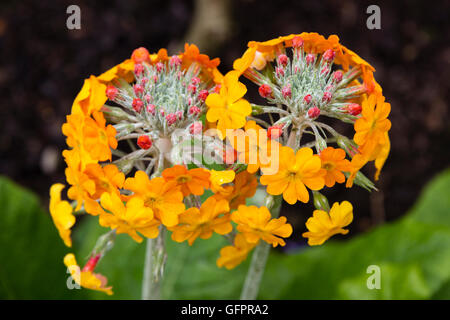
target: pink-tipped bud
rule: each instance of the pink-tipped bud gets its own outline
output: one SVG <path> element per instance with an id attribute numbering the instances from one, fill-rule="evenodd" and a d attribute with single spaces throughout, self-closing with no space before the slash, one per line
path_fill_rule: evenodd
<path id="1" fill-rule="evenodd" d="M 343 75 L 342 71 L 338 70 L 339 71 L 334 72 L 333 77 L 333 81 L 336 83 L 340 83 L 342 81 Z"/>
<path id="2" fill-rule="evenodd" d="M 143 47 L 141 47 L 134 50 L 131 57 L 135 64 L 138 64 L 148 60 L 149 58 L 149 53 L 147 49 Z"/>
<path id="3" fill-rule="evenodd" d="M 140 63 L 136 64 L 135 63 L 134 72 L 137 76 L 139 76 L 143 73 L 144 69 L 144 66 Z"/>
<path id="4" fill-rule="evenodd" d="M 309 118 L 313 119 L 317 118 L 320 114 L 320 110 L 317 106 L 313 107 L 308 110 L 308 114 Z"/>
<path id="5" fill-rule="evenodd" d="M 281 92 L 283 96 L 285 99 L 290 98 L 291 98 L 292 94 L 291 86 L 292 85 L 288 84 L 282 88 Z"/>
<path id="6" fill-rule="evenodd" d="M 152 78 L 154 83 L 157 83 L 158 79 L 159 79 L 157 75 L 153 75 L 153 77 Z"/>
<path id="7" fill-rule="evenodd" d="M 135 84 L 133 87 L 134 92 L 136 96 L 141 95 L 144 91 L 144 90 L 143 86 L 139 84 Z"/>
<path id="8" fill-rule="evenodd" d="M 141 80 L 141 85 L 144 86 L 146 86 L 144 85 L 148 82 L 148 78 L 147 77 L 143 77 Z"/>
<path id="9" fill-rule="evenodd" d="M 134 98 L 136 99 L 133 99 L 132 106 L 134 110 L 138 113 L 140 113 L 144 104 L 142 100 L 138 98 Z"/>
<path id="10" fill-rule="evenodd" d="M 331 49 L 329 49 L 325 51 L 323 55 L 323 60 L 327 62 L 332 62 L 335 56 L 335 52 Z"/>
<path id="11" fill-rule="evenodd" d="M 285 73 L 283 68 L 277 67 L 275 69 L 276 76 L 279 77 L 280 77 L 284 76 Z"/>
<path id="12" fill-rule="evenodd" d="M 149 104 L 146 108 L 147 112 L 151 114 L 151 115 L 155 115 L 156 106 L 153 104 Z"/>
<path id="13" fill-rule="evenodd" d="M 313 54 L 307 54 L 306 57 L 306 61 L 307 65 L 309 65 L 315 62 L 315 55 Z"/>
<path id="14" fill-rule="evenodd" d="M 303 37 L 297 36 L 292 39 L 292 45 L 294 48 L 298 48 L 303 46 L 304 42 L 302 38 Z"/>
<path id="15" fill-rule="evenodd" d="M 83 267 L 82 272 L 92 272 L 96 266 L 101 256 L 102 255 L 98 254 L 89 259 L 85 266 Z"/>
<path id="16" fill-rule="evenodd" d="M 328 73 L 330 69 L 326 66 L 324 66 L 321 71 L 321 75 L 323 75 Z"/>
<path id="17" fill-rule="evenodd" d="M 332 94 L 331 93 L 326 91 L 326 93 L 325 91 L 322 98 L 322 102 L 328 103 L 330 102 L 332 98 Z"/>
<path id="18" fill-rule="evenodd" d="M 199 99 L 204 102 L 205 102 L 206 98 L 208 97 L 209 93 L 208 91 L 204 89 L 205 90 L 201 90 L 198 95 Z"/>
<path id="19" fill-rule="evenodd" d="M 169 113 L 171 114 L 167 114 L 166 119 L 167 123 L 169 126 L 174 124 L 177 120 L 177 116 L 173 113 Z"/>
<path id="20" fill-rule="evenodd" d="M 116 98 L 118 91 L 119 90 L 115 87 L 111 85 L 107 86 L 105 93 L 108 98 L 108 99 L 113 100 Z"/>
<path id="21" fill-rule="evenodd" d="M 146 150 L 152 147 L 152 142 L 151 138 L 147 135 L 142 135 L 138 137 L 137 143 L 139 147 Z"/>
<path id="22" fill-rule="evenodd" d="M 311 94 L 306 94 L 308 95 L 305 95 L 303 99 L 304 103 L 308 104 L 311 103 L 312 99 L 312 98 Z"/>
<path id="23" fill-rule="evenodd" d="M 346 112 L 354 116 L 356 116 L 360 114 L 362 110 L 362 106 L 356 103 L 352 103 L 345 107 Z"/>
<path id="24" fill-rule="evenodd" d="M 161 72 L 162 71 L 164 66 L 163 63 L 159 62 L 157 62 L 155 66 L 157 71 L 157 72 Z"/>
<path id="25" fill-rule="evenodd" d="M 170 66 L 181 66 L 182 61 L 181 60 L 179 56 L 175 55 L 170 58 Z"/>
<path id="26" fill-rule="evenodd" d="M 197 90 L 197 86 L 193 84 L 189 84 L 188 87 L 188 91 L 193 93 L 194 94 L 195 94 Z"/>
<path id="27" fill-rule="evenodd" d="M 260 95 L 264 98 L 271 96 L 272 92 L 272 91 L 271 87 L 266 84 L 264 84 L 260 86 L 258 90 Z"/>
<path id="28" fill-rule="evenodd" d="M 282 135 L 283 131 L 283 126 L 281 125 L 275 125 L 270 127 L 269 127 L 267 131 L 267 135 L 269 139 L 276 139 L 280 137 Z"/>
<path id="29" fill-rule="evenodd" d="M 300 68 L 297 66 L 295 66 L 294 69 L 294 73 L 296 74 L 300 72 Z"/>
<path id="30" fill-rule="evenodd" d="M 194 77 L 191 79 L 191 83 L 195 85 L 198 85 L 200 82 L 200 78 L 196 77 Z"/>
<path id="31" fill-rule="evenodd" d="M 152 100 L 152 96 L 150 94 L 146 94 L 144 97 L 145 100 L 147 104 L 151 102 Z"/>
<path id="32" fill-rule="evenodd" d="M 181 120 L 183 117 L 183 112 L 181 111 L 176 111 L 176 113 L 175 113 L 178 120 Z"/>
<path id="33" fill-rule="evenodd" d="M 280 54 L 278 57 L 278 64 L 284 67 L 286 67 L 286 66 L 288 62 L 288 57 L 284 54 Z"/>
<path id="34" fill-rule="evenodd" d="M 188 111 L 189 113 L 190 114 L 196 116 L 200 114 L 201 110 L 196 106 L 191 106 L 193 107 L 190 107 Z"/>
<path id="35" fill-rule="evenodd" d="M 160 110 L 160 115 L 163 116 L 165 115 L 165 112 L 164 108 L 160 108 L 159 112 Z"/>
<path id="36" fill-rule="evenodd" d="M 189 130 L 190 134 L 195 135 L 200 134 L 202 133 L 202 129 L 203 127 L 201 122 L 195 122 L 190 125 Z"/>
<path id="37" fill-rule="evenodd" d="M 214 88 L 214 92 L 219 94 L 221 89 L 221 85 L 219 84 L 217 84 Z"/>

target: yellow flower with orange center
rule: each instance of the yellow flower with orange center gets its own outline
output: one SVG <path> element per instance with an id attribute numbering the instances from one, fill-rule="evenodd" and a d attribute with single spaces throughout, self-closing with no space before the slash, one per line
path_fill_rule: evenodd
<path id="1" fill-rule="evenodd" d="M 104 192 L 101 197 L 101 206 L 109 212 L 100 213 L 99 220 L 100 225 L 104 227 L 109 227 L 116 230 L 117 234 L 126 233 L 130 235 L 134 240 L 140 243 L 143 239 L 137 232 L 148 238 L 156 238 L 158 235 L 160 222 L 154 218 L 153 210 L 150 208 L 144 205 L 144 201 L 138 197 L 134 197 L 127 201 L 125 206 L 119 195 L 115 193 L 108 193 Z"/>
<path id="2" fill-rule="evenodd" d="M 65 201 L 61 201 L 61 191 L 65 188 L 63 184 L 58 183 L 52 185 L 50 189 L 50 201 L 49 210 L 53 221 L 58 231 L 60 236 L 63 240 L 66 246 L 70 247 L 72 246 L 71 233 L 71 228 L 75 223 L 75 217 L 73 214 L 73 209 L 69 202 Z"/>
<path id="3" fill-rule="evenodd" d="M 175 166 L 165 169 L 162 173 L 163 178 L 168 182 L 171 182 L 180 187 L 184 197 L 185 197 L 191 194 L 196 195 L 202 195 L 204 192 L 204 188 L 208 189 L 210 185 L 210 174 L 207 170 L 200 168 L 196 168 L 188 170 L 185 166 L 181 165 L 175 165 Z"/>
<path id="4" fill-rule="evenodd" d="M 307 220 L 306 225 L 309 231 L 304 233 L 303 232 L 303 237 L 308 238 L 308 245 L 321 245 L 332 236 L 336 234 L 347 234 L 349 231 L 343 228 L 349 225 L 353 219 L 353 208 L 350 202 L 346 201 L 339 203 L 334 203 L 329 213 L 322 210 L 315 210 L 312 217 Z"/>
<path id="5" fill-rule="evenodd" d="M 161 177 L 154 178 L 150 180 L 147 174 L 142 171 L 137 171 L 134 178 L 127 178 L 124 184 L 124 188 L 133 191 L 135 194 L 131 197 L 138 197 L 142 199 L 145 205 L 153 210 L 155 217 L 161 221 L 165 226 L 170 227 L 177 225 L 179 222 L 178 216 L 185 211 L 185 206 L 183 202 L 183 195 L 179 187 L 176 187 L 172 184 L 168 183 Z"/>
<path id="6" fill-rule="evenodd" d="M 229 206 L 227 200 L 217 200 L 213 197 L 209 197 L 202 205 L 200 209 L 194 207 L 187 210 L 179 216 L 179 222 L 180 224 L 172 228 L 172 239 L 177 242 L 182 242 L 187 240 L 190 246 L 199 237 L 202 239 L 207 239 L 211 237 L 214 232 L 222 235 L 232 232 L 232 226 L 230 222 Z"/>
<path id="7" fill-rule="evenodd" d="M 218 258 L 216 263 L 218 267 L 224 267 L 229 270 L 234 268 L 241 263 L 246 259 L 249 253 L 256 245 L 255 243 L 249 243 L 246 239 L 242 234 L 238 233 L 235 237 L 234 241 L 234 245 L 223 247 L 220 251 L 220 257 Z"/>
<path id="8" fill-rule="evenodd" d="M 351 172 L 352 168 L 349 160 L 345 159 L 346 154 L 344 150 L 339 148 L 327 147 L 326 149 L 322 150 L 319 156 L 321 160 L 322 164 L 322 168 L 326 170 L 325 181 L 325 185 L 328 187 L 333 187 L 337 181 L 337 183 L 341 183 L 345 182 L 345 175 L 341 172 Z"/>
<path id="9" fill-rule="evenodd" d="M 314 154 L 311 148 L 301 148 L 296 153 L 290 148 L 284 146 L 280 148 L 279 163 L 279 168 L 277 173 L 270 175 L 263 175 L 260 180 L 262 185 L 267 185 L 267 192 L 272 195 L 278 195 L 283 194 L 284 200 L 290 204 L 294 204 L 298 200 L 307 203 L 309 200 L 309 194 L 307 188 L 318 191 L 324 187 L 326 170 L 322 169 L 320 157 Z"/>
<path id="10" fill-rule="evenodd" d="M 233 211 L 231 219 L 237 224 L 237 230 L 242 233 L 247 241 L 254 244 L 258 243 L 260 239 L 276 247 L 278 245 L 284 246 L 286 242 L 281 238 L 287 238 L 292 234 L 293 230 L 291 225 L 285 222 L 287 221 L 286 217 L 282 217 L 275 219 L 271 219 L 271 214 L 267 207 L 261 207 L 240 205 L 237 211 Z"/>
<path id="11" fill-rule="evenodd" d="M 226 129 L 237 129 L 243 127 L 246 122 L 246 117 L 250 115 L 252 111 L 250 103 L 246 100 L 242 98 L 245 94 L 247 90 L 245 85 L 238 81 L 239 74 L 236 72 L 231 71 L 225 75 L 224 80 L 219 93 L 215 93 L 209 94 L 205 102 L 208 107 L 208 110 L 206 116 L 208 122 L 217 122 L 217 128 L 222 138 L 226 137 Z"/>
<path id="12" fill-rule="evenodd" d="M 100 274 L 95 273 L 91 270 L 87 271 L 80 270 L 80 268 L 77 264 L 75 257 L 71 252 L 64 257 L 64 263 L 69 270 L 73 280 L 79 285 L 84 288 L 103 292 L 109 295 L 113 294 L 111 286 L 107 287 L 107 278 Z"/>

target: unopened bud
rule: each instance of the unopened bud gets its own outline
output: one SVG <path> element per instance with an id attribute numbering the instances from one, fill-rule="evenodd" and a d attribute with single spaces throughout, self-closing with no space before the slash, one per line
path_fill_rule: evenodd
<path id="1" fill-rule="evenodd" d="M 325 51 L 323 55 L 323 60 L 327 62 L 329 62 L 333 61 L 333 60 L 335 56 L 335 52 L 331 49 L 329 49 Z"/>
<path id="2" fill-rule="evenodd" d="M 83 266 L 82 272 L 92 272 L 96 266 L 101 256 L 102 255 L 99 254 L 92 256 L 88 261 L 84 267 Z"/>
<path id="3" fill-rule="evenodd" d="M 333 77 L 333 81 L 336 83 L 340 83 L 342 81 L 343 75 L 342 71 L 341 70 L 337 70 L 339 71 L 334 72 Z"/>
<path id="4" fill-rule="evenodd" d="M 327 103 L 329 103 L 330 102 L 332 98 L 332 94 L 331 93 L 326 91 L 326 93 L 325 91 L 322 98 L 322 102 Z"/>
<path id="5" fill-rule="evenodd" d="M 197 86 L 193 84 L 189 84 L 188 89 L 188 91 L 193 92 L 191 93 L 195 94 L 197 90 Z"/>
<path id="6" fill-rule="evenodd" d="M 111 85 L 108 85 L 106 89 L 106 97 L 107 95 L 108 99 L 113 100 L 116 98 L 118 92 L 117 88 Z"/>
<path id="7" fill-rule="evenodd" d="M 330 209 L 329 203 L 327 199 L 324 195 L 317 191 L 313 191 L 313 199 L 314 205 L 317 210 L 322 210 L 329 213 Z"/>
<path id="8" fill-rule="evenodd" d="M 305 95 L 303 99 L 304 103 L 308 104 L 311 103 L 312 99 L 312 98 L 311 94 L 306 94 L 308 95 Z"/>
<path id="9" fill-rule="evenodd" d="M 144 66 L 140 63 L 136 63 L 134 69 L 134 73 L 138 76 L 139 76 L 143 73 L 144 69 Z"/>
<path id="10" fill-rule="evenodd" d="M 148 104 L 146 108 L 147 112 L 153 115 L 155 115 L 156 106 L 153 104 Z"/>
<path id="11" fill-rule="evenodd" d="M 285 99 L 290 98 L 291 98 L 292 94 L 291 85 L 289 84 L 285 86 L 284 86 L 281 91 L 282 94 Z"/>
<path id="12" fill-rule="evenodd" d="M 159 62 L 158 63 L 157 62 L 155 66 L 157 71 L 157 72 L 161 72 L 162 71 L 164 66 L 163 63 Z"/>
<path id="13" fill-rule="evenodd" d="M 151 148 L 152 144 L 152 141 L 148 135 L 140 135 L 137 141 L 138 146 L 143 149 L 147 150 L 147 149 Z"/>
<path id="14" fill-rule="evenodd" d="M 132 60 L 136 63 L 134 64 L 138 64 L 148 60 L 149 58 L 149 53 L 147 49 L 143 47 L 142 47 L 135 49 L 132 54 Z"/>
<path id="15" fill-rule="evenodd" d="M 264 84 L 259 87 L 258 91 L 261 96 L 261 97 L 266 98 L 272 95 L 272 91 L 271 87 L 266 84 Z"/>
<path id="16" fill-rule="evenodd" d="M 346 112 L 354 116 L 356 116 L 360 114 L 362 110 L 362 106 L 356 103 L 352 103 L 345 107 Z"/>
<path id="17" fill-rule="evenodd" d="M 183 118 L 183 112 L 181 111 L 176 111 L 175 116 L 176 114 L 177 119 L 180 120 Z"/>
<path id="18" fill-rule="evenodd" d="M 276 66 L 275 71 L 277 77 L 280 77 L 284 76 L 285 72 L 283 68 L 277 67 Z"/>
<path id="19" fill-rule="evenodd" d="M 177 120 L 177 116 L 173 113 L 169 113 L 171 114 L 167 114 L 166 119 L 167 123 L 169 126 L 174 124 Z"/>
<path id="20" fill-rule="evenodd" d="M 269 139 L 276 139 L 280 137 L 282 135 L 283 131 L 283 125 L 276 125 L 269 127 L 267 131 L 267 135 Z"/>
<path id="21" fill-rule="evenodd" d="M 286 67 L 286 66 L 288 62 L 288 57 L 284 54 L 280 54 L 278 57 L 278 64 L 284 67 Z"/>
<path id="22" fill-rule="evenodd" d="M 307 65 L 309 65 L 315 62 L 315 55 L 313 54 L 307 54 L 306 57 L 306 61 Z"/>
<path id="23" fill-rule="evenodd" d="M 179 56 L 175 55 L 170 58 L 170 66 L 181 66 L 182 61 L 181 60 Z"/>
<path id="24" fill-rule="evenodd" d="M 144 104 L 141 99 L 137 98 L 135 98 L 134 100 L 133 98 L 132 106 L 135 112 L 140 113 Z"/>
<path id="25" fill-rule="evenodd" d="M 143 86 L 139 84 L 135 84 L 133 87 L 134 92 L 136 96 L 141 95 L 144 91 L 144 90 Z"/>
<path id="26" fill-rule="evenodd" d="M 210 93 L 206 90 L 204 89 L 198 92 L 200 93 L 198 95 L 199 99 L 203 101 L 204 103 L 206 99 L 209 94 Z"/>
<path id="27" fill-rule="evenodd" d="M 194 77 L 191 79 L 191 83 L 195 85 L 198 85 L 200 82 L 200 78 L 196 77 Z"/>
<path id="28" fill-rule="evenodd" d="M 188 112 L 190 113 L 188 114 L 194 115 L 196 116 L 200 114 L 201 110 L 196 106 L 191 106 L 193 107 L 190 107 Z"/>
<path id="29" fill-rule="evenodd" d="M 308 113 L 309 118 L 313 119 L 317 118 L 320 114 L 320 109 L 318 107 L 314 106 L 315 107 L 310 108 L 307 113 Z"/>

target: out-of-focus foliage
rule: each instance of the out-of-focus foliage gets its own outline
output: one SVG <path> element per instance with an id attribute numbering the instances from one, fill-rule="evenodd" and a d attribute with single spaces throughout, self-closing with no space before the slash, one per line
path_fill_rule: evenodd
<path id="1" fill-rule="evenodd" d="M 308 248 L 289 255 L 276 253 L 270 255 L 259 298 L 274 299 L 450 299 L 450 185 L 450 170 L 447 170 L 428 185 L 419 200 L 409 213 L 398 221 L 381 226 L 372 231 L 345 242 L 330 242 L 320 247 Z M 62 262 L 63 255 L 71 250 L 64 248 L 49 218 L 39 206 L 36 197 L 18 187 L 5 179 L 0 179 L 0 248 L 0 298 L 110 298 L 101 293 L 84 290 L 66 290 L 67 275 Z M 163 287 L 163 298 L 176 299 L 238 298 L 248 265 L 248 262 L 231 271 L 217 268 L 215 264 L 219 250 L 227 241 L 217 235 L 209 241 L 196 241 L 192 247 L 185 245 L 175 245 L 167 238 L 168 260 Z M 141 283 L 145 244 L 139 245 L 125 235 L 118 235 L 114 248 L 102 260 L 96 270 L 108 277 L 115 293 L 111 298 L 118 299 L 136 299 L 140 297 Z M 84 217 L 74 232 L 74 247 L 77 258 L 83 264 L 98 236 L 108 230 L 99 227 L 95 217 Z M 365 272 L 370 265 L 378 265 L 381 269 L 381 289 L 369 290 L 366 285 L 367 278 L 372 275 Z"/>

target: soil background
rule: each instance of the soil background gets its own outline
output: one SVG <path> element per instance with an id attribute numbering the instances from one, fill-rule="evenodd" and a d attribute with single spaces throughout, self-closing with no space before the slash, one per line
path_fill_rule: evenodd
<path id="1" fill-rule="evenodd" d="M 140 1 L 134 0 L 88 1 L 73 0 L 69 1 L 3 1 L 0 4 L 0 172 L 37 193 L 42 199 L 43 206 L 48 205 L 48 191 L 51 184 L 64 181 L 64 163 L 60 152 L 66 147 L 61 127 L 84 80 L 91 74 L 97 75 L 129 57 L 133 49 L 144 45 L 152 52 L 166 46 L 172 54 L 178 53 L 185 40 L 195 39 L 199 28 L 204 32 L 198 43 L 201 51 L 221 59 L 220 70 L 224 73 L 232 67 L 232 62 L 244 52 L 248 41 L 253 40 L 263 41 L 292 33 L 317 32 L 325 36 L 336 33 L 344 45 L 356 52 L 376 68 L 375 76 L 392 107 L 391 152 L 377 186 L 381 192 L 369 193 L 358 187 L 349 190 L 342 186 L 326 192 L 331 202 L 349 200 L 355 207 L 355 219 L 351 231 L 353 235 L 371 228 L 377 224 L 397 219 L 407 211 L 415 201 L 423 187 L 433 176 L 450 165 L 449 95 L 450 71 L 450 1 L 299 1 L 223 1 L 213 0 L 181 1 Z M 296 230 L 304 230 L 303 224 L 312 211 L 312 205 L 283 206 L 283 215 L 287 215 Z M 68 30 L 66 26 L 66 8 L 73 3 L 81 8 L 81 30 Z M 369 30 L 366 26 L 367 6 L 377 4 L 381 10 L 381 30 Z M 218 17 L 208 14 L 208 9 L 223 5 L 223 11 Z M 256 98 L 256 90 L 249 89 L 250 97 Z M 364 172 L 373 177 L 373 170 L 368 169 Z M 302 244 L 305 240 L 297 238 L 295 242 Z"/>

